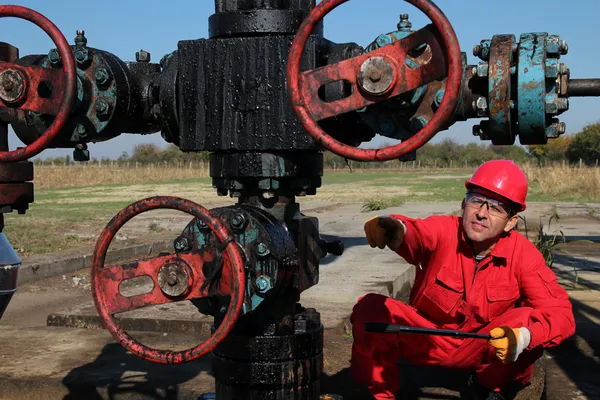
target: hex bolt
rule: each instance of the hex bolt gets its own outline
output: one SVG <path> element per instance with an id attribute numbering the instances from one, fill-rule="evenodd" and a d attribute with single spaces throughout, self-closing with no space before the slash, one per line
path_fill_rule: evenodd
<path id="1" fill-rule="evenodd" d="M 472 134 L 475 136 L 480 136 L 481 134 L 481 126 L 479 125 L 474 125 L 472 128 Z"/>
<path id="2" fill-rule="evenodd" d="M 110 77 L 106 69 L 102 68 L 98 68 L 94 73 L 94 77 L 98 85 L 104 85 L 108 83 Z"/>
<path id="3" fill-rule="evenodd" d="M 78 48 L 75 53 L 75 57 L 76 61 L 80 64 L 82 64 L 86 63 L 89 59 L 89 53 L 87 49 L 85 48 Z"/>
<path id="4" fill-rule="evenodd" d="M 383 47 L 384 46 L 392 43 L 392 38 L 389 36 L 385 34 L 384 34 L 377 36 L 376 42 L 379 47 Z"/>
<path id="5" fill-rule="evenodd" d="M 198 228 L 204 230 L 209 229 L 209 228 L 205 222 L 203 220 L 199 219 L 198 218 L 197 224 Z"/>
<path id="6" fill-rule="evenodd" d="M 558 106 L 558 95 L 556 94 L 547 94 L 545 97 L 545 112 L 548 114 L 558 114 L 559 109 Z"/>
<path id="7" fill-rule="evenodd" d="M 429 122 L 429 120 L 425 117 L 421 116 L 417 116 L 410 121 L 410 126 L 412 131 L 416 133 L 417 132 L 424 128 Z"/>
<path id="8" fill-rule="evenodd" d="M 564 40 L 560 40 L 559 43 L 559 53 L 562 55 L 564 55 L 568 54 L 569 47 L 566 41 Z"/>
<path id="9" fill-rule="evenodd" d="M 135 53 L 135 58 L 137 63 L 138 62 L 149 63 L 151 59 L 151 54 L 148 52 L 142 49 L 140 49 L 140 51 Z"/>
<path id="10" fill-rule="evenodd" d="M 187 237 L 183 237 L 179 236 L 181 237 L 176 238 L 174 242 L 174 249 L 177 251 L 186 251 L 190 249 L 191 245 L 189 240 Z"/>
<path id="11" fill-rule="evenodd" d="M 487 78 L 488 76 L 489 68 L 489 64 L 486 62 L 480 62 L 477 66 L 476 72 L 478 77 L 483 78 Z"/>
<path id="12" fill-rule="evenodd" d="M 105 100 L 104 99 L 100 99 L 96 101 L 95 107 L 96 113 L 100 116 L 104 116 L 108 114 L 110 107 L 109 103 Z"/>
<path id="13" fill-rule="evenodd" d="M 486 98 L 484 97 L 479 97 L 476 102 L 476 112 L 479 117 L 483 117 L 487 116 L 488 112 L 488 103 Z"/>
<path id="14" fill-rule="evenodd" d="M 559 73 L 559 68 L 558 61 L 557 59 L 547 58 L 546 63 L 545 74 L 546 78 L 556 79 L 557 78 Z"/>
<path id="15" fill-rule="evenodd" d="M 257 244 L 257 248 L 256 250 L 258 255 L 262 257 L 263 257 L 267 256 L 270 252 L 268 245 L 262 242 L 261 242 Z"/>
<path id="16" fill-rule="evenodd" d="M 490 40 L 484 40 L 480 42 L 480 45 L 475 46 L 473 50 L 474 50 L 474 55 L 480 59 L 485 61 L 489 59 L 489 55 L 491 42 Z M 475 54 L 475 50 L 477 50 L 477 54 Z"/>
<path id="17" fill-rule="evenodd" d="M 56 48 L 52 49 L 51 49 L 48 54 L 48 58 L 51 64 L 55 65 L 61 62 L 61 58 L 60 54 Z"/>
<path id="18" fill-rule="evenodd" d="M 569 69 L 567 64 L 563 63 L 560 63 L 558 66 L 558 73 L 564 75 L 570 76 L 570 69 Z"/>
<path id="19" fill-rule="evenodd" d="M 559 111 L 564 111 L 569 109 L 569 99 L 567 98 L 561 97 L 557 99 L 557 104 Z"/>
<path id="20" fill-rule="evenodd" d="M 233 229 L 240 230 L 244 228 L 246 223 L 246 219 L 244 215 L 240 213 L 236 213 L 231 217 L 230 224 Z"/>
<path id="21" fill-rule="evenodd" d="M 81 138 L 85 138 L 87 136 L 86 127 L 82 124 L 78 124 L 75 128 L 74 133 Z"/>
<path id="22" fill-rule="evenodd" d="M 259 276 L 256 280 L 256 286 L 259 291 L 259 292 L 264 293 L 269 290 L 271 289 L 271 283 L 269 278 L 263 276 Z"/>

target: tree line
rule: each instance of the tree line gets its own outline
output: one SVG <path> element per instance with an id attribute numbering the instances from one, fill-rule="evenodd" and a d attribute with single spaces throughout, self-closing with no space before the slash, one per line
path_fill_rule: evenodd
<path id="1" fill-rule="evenodd" d="M 550 139 L 546 145 L 518 146 L 495 146 L 490 144 L 476 143 L 460 144 L 452 139 L 446 139 L 438 143 L 429 143 L 417 150 L 417 162 L 420 167 L 452 167 L 475 166 L 492 159 L 510 159 L 520 164 L 525 163 L 537 163 L 541 164 L 556 163 L 583 164 L 590 166 L 597 166 L 600 158 L 600 123 L 585 126 L 582 131 L 572 135 L 564 135 L 556 139 Z M 205 165 L 209 159 L 209 152 L 183 152 L 176 146 L 171 144 L 164 149 L 155 144 L 137 144 L 130 155 L 125 151 L 117 159 L 103 158 L 93 158 L 90 162 L 101 164 L 163 164 L 184 166 L 189 165 Z M 324 152 L 324 168 L 345 168 L 348 163 L 345 159 L 329 152 Z M 350 167 L 359 168 L 375 168 L 398 167 L 399 160 L 382 163 L 352 162 Z M 56 165 L 70 165 L 75 163 L 70 156 L 35 160 L 35 164 Z"/>

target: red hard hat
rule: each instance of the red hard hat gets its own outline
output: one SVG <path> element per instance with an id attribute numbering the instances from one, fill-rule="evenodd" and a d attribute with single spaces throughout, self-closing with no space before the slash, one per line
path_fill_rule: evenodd
<path id="1" fill-rule="evenodd" d="M 468 190 L 473 186 L 479 187 L 488 190 L 501 196 L 520 206 L 519 212 L 526 210 L 526 199 L 528 188 L 528 182 L 525 174 L 513 161 L 507 160 L 493 160 L 484 163 L 478 168 L 470 179 L 465 182 L 465 186 Z"/>

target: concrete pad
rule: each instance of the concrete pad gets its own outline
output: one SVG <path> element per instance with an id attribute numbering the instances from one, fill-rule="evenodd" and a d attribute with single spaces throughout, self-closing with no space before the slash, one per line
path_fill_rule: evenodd
<path id="1" fill-rule="evenodd" d="M 213 317 L 200 314 L 195 306 L 188 302 L 178 302 L 148 307 L 115 315 L 115 319 L 125 331 L 138 331 L 200 335 L 210 336 Z M 55 312 L 48 315 L 47 326 L 95 329 L 105 329 L 93 302 L 89 302 L 82 305 Z"/>

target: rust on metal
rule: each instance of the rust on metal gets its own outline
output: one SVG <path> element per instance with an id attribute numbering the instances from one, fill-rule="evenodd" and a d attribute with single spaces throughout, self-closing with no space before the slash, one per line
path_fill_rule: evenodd
<path id="1" fill-rule="evenodd" d="M 25 182 L 33 180 L 34 175 L 33 172 L 33 162 L 20 162 L 18 163 L 4 164 L 0 164 L 0 183 L 8 183 Z"/>
<path id="2" fill-rule="evenodd" d="M 8 63 L 0 64 L 1 70 L 14 69 L 24 72 L 29 87 L 22 100 L 23 104 L 18 104 L 19 108 L 22 106 L 33 107 L 32 105 L 41 103 L 45 104 L 38 110 L 52 109 L 56 111 L 50 114 L 56 116 L 47 131 L 30 145 L 10 151 L 0 151 L 0 163 L 5 163 L 23 161 L 40 153 L 50 144 L 59 133 L 70 115 L 74 105 L 77 86 L 75 61 L 70 46 L 58 28 L 48 19 L 35 11 L 25 7 L 12 5 L 0 6 L 0 17 L 14 17 L 27 20 L 35 24 L 48 34 L 56 46 L 61 57 L 63 66 L 61 73 L 55 74 L 55 71 L 32 67 L 26 67 Z M 39 83 L 48 80 L 58 83 L 53 86 L 53 91 L 61 92 L 62 97 L 54 97 L 52 101 L 57 104 L 52 106 L 45 103 L 52 103 L 44 99 L 40 100 L 37 91 Z M 56 75 L 62 75 L 57 82 Z M 0 103 L 0 107 L 6 107 L 5 104 Z"/>
<path id="3" fill-rule="evenodd" d="M 0 101 L 7 107 L 36 112 L 47 115 L 57 115 L 61 110 L 62 103 L 59 101 L 64 97 L 66 84 L 66 76 L 62 71 L 33 66 L 17 66 L 16 64 L 4 63 L 0 63 Z M 37 90 L 42 87 L 50 88 L 48 98 L 40 97 Z M 17 92 L 20 84 L 21 92 Z"/>
<path id="4" fill-rule="evenodd" d="M 19 58 L 19 49 L 5 42 L 0 42 L 0 61 L 7 62 L 13 62 Z"/>
<path id="5" fill-rule="evenodd" d="M 491 42 L 489 60 L 489 91 L 488 95 L 489 103 L 489 127 L 490 131 L 489 135 L 492 139 L 493 143 L 499 145 L 510 145 L 514 144 L 515 136 L 512 132 L 511 111 L 510 105 L 511 99 L 511 79 L 510 70 L 512 65 L 513 55 L 513 43 L 516 41 L 514 35 L 495 35 Z"/>
<path id="6" fill-rule="evenodd" d="M 20 183 L 0 183 L 0 207 L 9 206 L 16 209 L 23 208 L 23 207 L 27 208 L 28 204 L 33 203 L 33 183 L 29 182 L 24 182 Z"/>
<path id="7" fill-rule="evenodd" d="M 346 60 L 336 64 L 301 73 L 300 64 L 303 50 L 314 27 L 333 9 L 348 0 L 323 0 L 310 13 L 300 27 L 291 46 L 287 68 L 287 83 L 292 105 L 301 123 L 318 144 L 334 153 L 350 159 L 366 161 L 384 161 L 398 158 L 419 148 L 426 143 L 438 132 L 446 127 L 458 103 L 463 71 L 459 42 L 452 25 L 440 9 L 431 0 L 407 0 L 407 2 L 418 8 L 428 16 L 437 29 L 425 28 L 410 35 L 406 38 L 365 55 Z M 379 149 L 361 149 L 347 145 L 333 138 L 319 127 L 318 120 L 361 108 L 389 98 L 418 87 L 434 79 L 446 65 L 448 78 L 444 97 L 438 109 L 429 123 L 410 138 L 400 144 Z M 345 80 L 356 85 L 357 73 L 361 65 L 366 59 L 377 55 L 394 57 L 397 77 L 395 87 L 384 96 L 374 96 L 366 94 L 360 90 L 355 90 L 351 96 L 332 103 L 323 103 L 316 94 L 319 87 L 330 82 Z M 406 52 L 426 42 L 432 49 L 432 61 L 419 69 L 411 70 L 406 66 Z"/>
<path id="8" fill-rule="evenodd" d="M 172 196 L 158 196 L 138 201 L 121 210 L 107 225 L 98 239 L 91 263 L 91 275 L 92 293 L 97 310 L 105 326 L 114 338 L 123 346 L 137 356 L 157 363 L 172 364 L 187 362 L 200 358 L 212 351 L 231 331 L 241 312 L 246 285 L 245 271 L 241 251 L 224 225 L 203 207 L 193 202 Z M 213 260 L 215 251 L 181 253 L 158 257 L 147 260 L 140 260 L 133 264 L 105 267 L 104 263 L 108 247 L 118 231 L 124 224 L 137 215 L 151 210 L 164 208 L 173 209 L 188 213 L 201 220 L 211 229 L 222 244 L 224 262 L 227 267 L 223 268 L 217 291 L 219 294 L 231 296 L 230 304 L 222 322 L 210 338 L 197 346 L 183 351 L 169 351 L 150 348 L 136 341 L 121 328 L 114 318 L 113 314 L 147 306 L 201 297 L 205 297 L 209 293 L 201 287 L 205 280 L 202 270 L 202 265 Z M 187 268 L 189 291 L 178 297 L 169 296 L 160 287 L 158 279 L 161 268 L 167 265 L 176 265 Z M 119 294 L 119 284 L 124 280 L 144 275 L 150 276 L 154 282 L 154 289 L 149 293 L 127 298 Z"/>
<path id="9" fill-rule="evenodd" d="M 410 35 L 406 38 L 360 56 L 302 73 L 300 77 L 299 89 L 308 112 L 313 119 L 317 121 L 359 109 L 413 90 L 430 82 L 445 77 L 446 67 L 444 60 L 444 54 L 437 39 L 435 32 L 429 28 L 424 28 Z M 384 94 L 375 95 L 364 90 L 358 81 L 362 79 L 361 68 L 370 61 L 375 59 L 383 59 L 389 67 L 393 68 L 389 82 L 389 87 L 385 87 Z M 333 102 L 323 102 L 318 95 L 318 89 L 327 84 L 342 80 L 350 83 L 356 88 L 350 96 Z M 432 56 L 432 61 L 416 69 L 410 68 L 406 62 L 408 53 L 422 44 L 426 44 L 431 48 Z"/>

